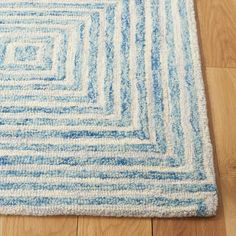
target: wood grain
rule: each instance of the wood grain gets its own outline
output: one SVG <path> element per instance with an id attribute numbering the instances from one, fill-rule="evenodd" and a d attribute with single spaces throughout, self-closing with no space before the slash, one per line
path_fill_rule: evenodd
<path id="1" fill-rule="evenodd" d="M 144 219 L 122 218 L 115 218 L 95 217 L 78 217 L 78 236 L 135 236 L 151 236 L 152 234 L 152 228 L 151 219 Z"/>
<path id="2" fill-rule="evenodd" d="M 236 67 L 236 4 L 236 0 L 195 0 L 198 11 L 198 15 L 200 31 L 202 41 L 204 61 L 205 61 L 205 66 L 212 67 Z"/>
<path id="3" fill-rule="evenodd" d="M 221 180 L 223 188 L 222 189 L 223 194 L 223 198 L 225 214 L 225 220 L 226 224 L 227 236 L 235 236 L 236 234 L 236 177 L 230 177 L 232 176 L 228 177 L 222 177 Z"/>
<path id="4" fill-rule="evenodd" d="M 0 231 L 0 236 L 77 236 L 77 218 L 68 216 L 68 217 L 39 217 L 17 216 L 2 216 L 0 219 L 1 224 Z"/>
<path id="5" fill-rule="evenodd" d="M 224 236 L 226 235 L 224 219 L 223 209 L 222 206 L 219 212 L 218 211 L 217 217 L 207 218 L 195 219 L 197 218 L 185 219 L 157 219 L 153 221 L 153 236 L 208 236 Z"/>
<path id="6" fill-rule="evenodd" d="M 235 143 L 236 139 L 236 69 L 217 69 L 213 68 L 207 70 L 207 79 L 209 95 L 209 98 L 211 106 L 212 119 L 215 139 L 216 148 L 218 159 L 218 164 L 220 172 L 220 176 L 236 176 L 236 147 Z"/>
<path id="7" fill-rule="evenodd" d="M 213 68 L 207 70 L 207 79 L 209 95 L 209 100 L 211 105 L 213 128 L 215 136 L 216 149 L 220 174 L 220 179 L 222 192 L 227 235 L 232 236 L 236 236 L 236 147 L 235 143 L 236 139 L 236 127 L 235 123 L 236 119 L 236 69 L 219 69 Z"/>

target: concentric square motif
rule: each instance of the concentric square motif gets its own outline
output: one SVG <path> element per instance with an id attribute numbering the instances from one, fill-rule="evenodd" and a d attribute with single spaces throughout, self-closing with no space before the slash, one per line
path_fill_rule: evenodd
<path id="1" fill-rule="evenodd" d="M 51 0 L 27 1 L 15 0 L 0 3 L 0 175 L 0 214 L 54 215 L 62 214 L 155 217 L 205 216 L 215 215 L 217 199 L 211 144 L 209 136 L 203 81 L 201 72 L 194 11 L 192 0 Z"/>

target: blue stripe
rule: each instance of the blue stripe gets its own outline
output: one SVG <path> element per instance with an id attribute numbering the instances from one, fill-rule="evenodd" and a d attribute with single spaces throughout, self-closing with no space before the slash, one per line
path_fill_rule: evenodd
<path id="1" fill-rule="evenodd" d="M 113 78 L 114 76 L 113 72 L 114 62 L 114 46 L 113 39 L 114 41 L 115 17 L 115 7 L 113 6 L 108 6 L 106 10 L 106 18 L 107 24 L 105 32 L 105 39 L 106 67 L 106 72 L 104 84 L 104 97 L 106 97 L 105 112 L 108 116 L 108 114 L 112 114 L 114 111 L 114 89 L 118 89 L 117 88 L 113 88 L 113 84 L 114 82 Z"/>
<path id="2" fill-rule="evenodd" d="M 120 48 L 121 62 L 121 84 L 123 85 L 121 88 L 121 96 L 120 98 L 122 102 L 121 108 L 121 112 L 123 116 L 123 123 L 126 124 L 130 122 L 131 116 L 130 106 L 131 102 L 130 97 L 130 85 L 129 74 L 130 70 L 129 65 L 129 60 L 130 40 L 130 19 L 129 6 L 129 2 L 126 0 L 121 0 L 122 4 L 121 23 L 121 44 Z"/>
<path id="3" fill-rule="evenodd" d="M 145 34 L 146 36 L 145 29 L 145 24 L 144 5 L 144 1 L 142 0 L 135 0 L 136 6 L 136 13 L 137 19 L 136 26 L 135 43 L 137 56 L 136 59 L 136 78 L 137 82 L 136 85 L 138 92 L 139 96 L 138 97 L 138 103 L 142 105 L 139 106 L 139 112 L 140 128 L 142 131 L 141 136 L 142 134 L 141 139 L 148 139 L 150 135 L 149 134 L 148 119 L 147 114 L 148 116 L 147 103 L 146 99 L 147 97 L 147 92 L 145 86 L 146 79 L 145 66 Z"/>
<path id="4" fill-rule="evenodd" d="M 153 157 L 123 157 L 118 155 L 113 157 L 105 156 L 100 156 L 94 157 L 90 156 L 84 157 L 79 156 L 77 159 L 75 156 L 71 156 L 57 157 L 59 156 L 48 157 L 46 154 L 41 156 L 21 155 L 13 155 L 15 156 L 4 155 L 0 156 L 0 165 L 20 165 L 31 164 L 42 165 L 40 164 L 49 165 L 67 165 L 71 166 L 94 165 L 105 165 L 128 166 L 138 165 L 143 166 L 160 166 L 158 165 L 167 166 L 173 166 L 174 158 L 170 156 L 163 158 L 161 155 Z"/>
<path id="5" fill-rule="evenodd" d="M 78 130 L 63 131 L 57 130 L 50 130 L 52 131 L 45 130 L 41 131 L 37 130 L 26 130 L 26 131 L 19 129 L 20 130 L 12 131 L 0 131 L 0 137 L 15 137 L 20 138 L 18 137 L 25 138 L 31 137 L 40 138 L 47 138 L 54 137 L 68 139 L 74 139 L 87 137 L 98 138 L 135 138 L 139 139 L 148 140 L 148 138 L 141 135 L 143 134 L 138 130 L 130 131 L 119 131 L 115 130 L 109 131 L 98 131 Z"/>
<path id="6" fill-rule="evenodd" d="M 203 192 L 212 192 L 216 191 L 216 186 L 212 184 L 201 184 L 203 185 L 196 184 L 188 185 L 190 184 L 172 185 L 167 185 L 169 186 L 163 185 L 150 184 L 136 183 L 129 183 L 123 184 L 121 183 L 117 184 L 95 183 L 80 183 L 71 181 L 70 183 L 64 182 L 66 183 L 39 183 L 35 182 L 27 183 L 23 182 L 11 183 L 0 183 L 0 190 L 19 190 L 17 189 L 26 190 L 48 190 L 53 191 L 57 190 L 72 191 L 89 190 L 87 191 L 102 190 L 110 191 L 133 190 L 160 190 L 164 193 L 188 192 L 195 193 L 200 191 Z"/>
<path id="7" fill-rule="evenodd" d="M 151 3 L 152 25 L 152 41 L 151 58 L 152 76 L 153 86 L 154 108 L 155 113 L 154 116 L 156 123 L 155 125 L 156 141 L 159 147 L 161 153 L 166 153 L 167 148 L 165 135 L 164 132 L 163 111 L 164 113 L 163 96 L 163 91 L 161 81 L 161 73 L 160 66 L 161 68 L 160 59 L 160 28 L 159 21 L 160 23 L 159 17 L 157 13 L 159 10 L 159 1 L 155 0 L 152 0 Z"/>
<path id="8" fill-rule="evenodd" d="M 4 198 L 0 197 L 0 205 L 4 206 L 27 205 L 35 206 L 58 205 L 62 205 L 60 204 L 67 205 L 122 205 L 120 204 L 129 205 L 127 204 L 136 205 L 146 205 L 165 206 L 186 206 L 197 205 L 202 208 L 205 207 L 204 200 L 203 198 L 198 200 L 186 198 L 187 199 L 171 199 L 163 197 L 157 197 L 151 196 L 153 197 L 147 197 L 143 198 L 137 197 L 138 198 L 126 197 L 102 197 L 80 198 L 66 198 L 44 197 L 12 197 Z"/>
<path id="9" fill-rule="evenodd" d="M 176 155 L 180 158 L 180 161 L 182 161 L 184 156 L 184 146 L 183 129 L 181 123 L 181 115 L 185 114 L 181 114 L 180 103 L 180 91 L 177 71 L 175 51 L 174 38 L 173 22 L 171 9 L 172 1 L 170 0 L 165 0 L 165 6 L 167 23 L 166 28 L 167 33 L 166 38 L 166 42 L 168 50 L 168 82 L 170 94 L 170 110 L 171 122 L 172 132 L 173 150 Z"/>
<path id="10" fill-rule="evenodd" d="M 33 171 L 29 170 L 0 170 L 0 175 L 3 177 L 8 177 L 12 176 L 17 177 L 55 177 L 84 178 L 84 179 L 88 178 L 111 179 L 125 178 L 136 179 L 147 179 L 164 180 L 168 179 L 173 180 L 184 180 L 189 179 L 202 180 L 206 179 L 204 177 L 200 176 L 193 172 L 185 172 L 187 173 L 181 172 L 182 173 L 174 172 L 146 171 L 134 171 L 122 170 L 118 171 L 115 170 L 108 172 L 101 171 L 97 170 L 93 171 L 89 171 L 81 167 L 75 171 L 69 170 L 46 170 L 48 171 L 41 170 L 37 170 Z"/>

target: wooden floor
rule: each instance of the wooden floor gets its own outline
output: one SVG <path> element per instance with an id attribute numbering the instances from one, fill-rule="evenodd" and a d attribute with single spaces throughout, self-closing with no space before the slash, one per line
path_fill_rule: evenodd
<path id="1" fill-rule="evenodd" d="M 207 92 L 209 117 L 210 121 L 211 133 L 215 149 L 215 160 L 217 171 L 217 179 L 221 197 L 219 211 L 217 217 L 206 219 L 141 219 L 81 217 L 22 217 L 4 216 L 0 217 L 0 236 L 105 236 L 166 236 L 176 236 L 174 235 L 187 236 L 235 236 L 236 234 L 236 0 L 195 0 L 198 18 L 199 34 L 201 43 L 202 59 L 204 67 L 204 76 Z"/>

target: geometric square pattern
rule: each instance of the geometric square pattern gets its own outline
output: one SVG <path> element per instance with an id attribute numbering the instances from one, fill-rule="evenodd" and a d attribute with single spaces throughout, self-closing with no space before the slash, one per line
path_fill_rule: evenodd
<path id="1" fill-rule="evenodd" d="M 17 61 L 34 61 L 36 60 L 37 50 L 38 52 L 38 47 L 36 46 L 28 45 L 26 44 L 24 45 L 25 44 L 18 46 L 13 50 L 14 56 Z"/>
<path id="2" fill-rule="evenodd" d="M 0 3 L 0 176 L 0 214 L 56 215 L 60 214 L 130 216 L 155 216 L 159 217 L 206 216 L 215 215 L 217 200 L 211 141 L 209 136 L 204 87 L 202 77 L 194 11 L 193 0 L 66 0 L 28 1 L 15 0 Z"/>

